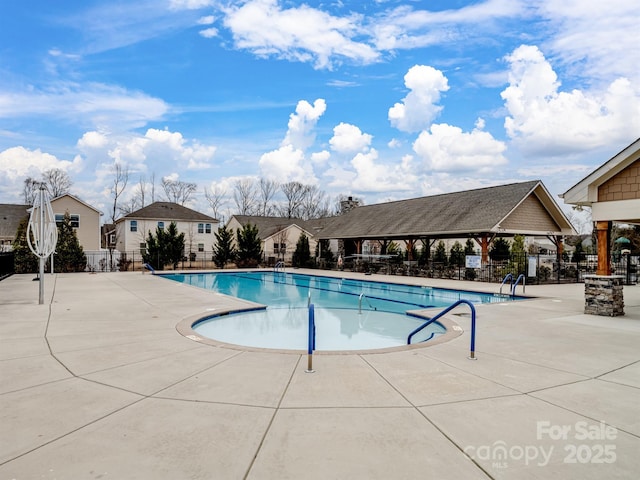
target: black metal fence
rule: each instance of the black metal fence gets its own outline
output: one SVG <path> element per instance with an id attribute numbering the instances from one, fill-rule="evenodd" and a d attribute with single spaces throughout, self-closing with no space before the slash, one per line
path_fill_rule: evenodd
<path id="1" fill-rule="evenodd" d="M 490 260 L 477 268 L 466 268 L 464 256 L 454 261 L 449 257 L 439 263 L 431 260 L 425 263 L 404 261 L 400 258 L 381 261 L 346 260 L 343 269 L 367 273 L 377 273 L 499 283 L 510 273 L 516 278 L 521 274 L 525 275 L 527 284 L 569 283 L 582 283 L 585 275 L 595 274 L 597 267 L 597 255 L 585 255 L 578 261 L 563 259 L 559 262 L 556 255 L 527 254 L 523 255 L 512 255 L 506 260 Z M 87 259 L 87 270 L 98 272 L 121 271 L 137 271 L 144 270 L 142 254 L 138 251 L 122 253 L 115 251 L 93 251 L 85 252 Z M 626 285 L 638 284 L 639 279 L 640 255 L 614 255 L 612 257 L 612 273 L 624 276 Z M 177 269 L 184 270 L 194 269 L 201 270 L 216 269 L 212 250 L 188 254 L 177 264 Z M 13 273 L 14 258 L 12 252 L 0 253 L 0 278 Z M 336 269 L 338 265 L 322 262 L 319 266 L 326 269 Z M 173 266 L 166 266 L 170 271 Z M 268 266 L 266 260 L 264 266 Z"/>
<path id="2" fill-rule="evenodd" d="M 14 273 L 15 269 L 14 268 L 14 252 L 0 252 L 0 280 Z"/>
<path id="3" fill-rule="evenodd" d="M 344 268 L 353 271 L 450 279 L 500 283 L 510 273 L 516 279 L 521 273 L 525 276 L 527 284 L 570 283 L 580 283 L 584 281 L 584 276 L 596 274 L 597 267 L 597 255 L 583 255 L 579 262 L 563 259 L 558 262 L 557 255 L 525 254 L 523 255 L 512 255 L 508 258 L 501 260 L 490 259 L 478 268 L 466 268 L 464 257 L 452 262 L 450 256 L 439 262 L 430 260 L 425 263 L 404 261 L 392 259 L 379 262 L 369 262 L 365 260 L 354 260 L 345 262 Z M 612 255 L 612 274 L 624 275 L 626 285 L 638 284 L 639 255 Z"/>

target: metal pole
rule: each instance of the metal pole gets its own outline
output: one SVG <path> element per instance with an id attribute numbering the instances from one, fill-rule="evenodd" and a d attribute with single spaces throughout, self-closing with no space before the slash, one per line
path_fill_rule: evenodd
<path id="1" fill-rule="evenodd" d="M 45 260 L 43 256 L 39 256 L 39 304 L 44 304 L 44 264 Z M 39 223 L 39 232 L 41 237 L 44 237 L 44 210 L 43 206 L 44 202 L 44 186 L 45 185 L 41 184 L 40 189 L 40 200 Z"/>
<path id="2" fill-rule="evenodd" d="M 308 340 L 308 361 L 306 373 L 314 373 L 313 366 L 312 367 L 313 359 L 313 351 L 315 348 L 315 326 L 314 309 L 314 305 L 310 303 L 309 307 Z"/>

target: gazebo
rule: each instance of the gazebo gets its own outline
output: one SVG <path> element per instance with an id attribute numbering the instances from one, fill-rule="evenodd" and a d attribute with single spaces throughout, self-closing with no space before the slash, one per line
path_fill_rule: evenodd
<path id="1" fill-rule="evenodd" d="M 586 312 L 604 315 L 623 315 L 622 283 L 624 276 L 612 275 L 611 262 L 611 231 L 613 223 L 619 223 L 640 225 L 640 137 L 564 193 L 561 197 L 566 204 L 582 207 L 590 207 L 597 235 L 598 253 L 598 267 L 595 276 L 586 280 Z M 596 300 L 607 297 L 602 301 Z"/>
<path id="2" fill-rule="evenodd" d="M 530 181 L 444 194 L 383 203 L 357 207 L 342 215 L 328 219 L 315 236 L 320 240 L 335 239 L 354 242 L 356 254 L 361 254 L 363 240 L 377 240 L 384 245 L 391 241 L 404 241 L 408 253 L 413 251 L 418 240 L 429 246 L 437 239 L 472 238 L 480 245 L 483 263 L 487 261 L 490 241 L 497 236 L 512 236 L 517 234 L 548 237 L 557 248 L 558 256 L 562 253 L 562 236 L 574 234 L 574 230 L 566 216 L 540 180 Z"/>

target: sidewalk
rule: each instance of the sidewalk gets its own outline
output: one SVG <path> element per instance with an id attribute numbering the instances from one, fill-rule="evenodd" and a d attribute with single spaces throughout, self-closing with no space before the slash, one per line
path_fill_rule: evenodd
<path id="1" fill-rule="evenodd" d="M 470 320 L 462 309 L 449 317 L 465 330 L 463 335 L 440 345 L 389 353 L 315 354 L 313 375 L 306 373 L 306 354 L 253 351 L 204 345 L 177 333 L 176 325 L 187 316 L 205 315 L 207 308 L 236 308 L 242 301 L 137 272 L 121 273 L 47 275 L 45 305 L 38 305 L 38 286 L 31 275 L 15 275 L 0 282 L 0 479 L 310 479 L 572 479 L 637 478 L 640 464 L 640 286 L 625 286 L 625 317 L 584 316 L 584 285 L 527 286 L 526 293 L 536 299 L 477 307 L 476 361 L 468 360 Z M 368 278 L 497 292 L 498 285 L 375 275 Z"/>

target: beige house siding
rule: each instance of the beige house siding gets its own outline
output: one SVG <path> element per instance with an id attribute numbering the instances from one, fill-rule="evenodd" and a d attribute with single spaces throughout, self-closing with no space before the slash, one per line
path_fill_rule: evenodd
<path id="1" fill-rule="evenodd" d="M 164 222 L 164 229 L 168 228 L 172 220 L 156 219 L 145 219 L 127 218 L 118 221 L 116 227 L 116 236 L 117 240 L 116 249 L 122 252 L 134 252 L 139 253 L 141 249 L 140 245 L 145 242 L 149 232 L 155 233 L 158 226 L 158 222 Z M 177 229 L 179 233 L 185 233 L 185 254 L 201 251 L 211 252 L 215 244 L 215 234 L 218 228 L 218 222 L 191 221 L 176 221 Z M 198 224 L 211 224 L 211 232 L 198 233 Z M 131 221 L 137 221 L 137 232 L 131 232 Z"/>
<path id="2" fill-rule="evenodd" d="M 501 227 L 507 230 L 538 231 L 557 231 L 561 228 L 554 220 L 544 207 L 538 198 L 534 195 L 530 195 L 501 223 Z"/>
<path id="3" fill-rule="evenodd" d="M 598 187 L 598 202 L 640 199 L 640 159 L 636 161 Z"/>
<path id="4" fill-rule="evenodd" d="M 80 244 L 85 251 L 96 251 L 100 250 L 100 212 L 69 195 L 64 195 L 51 201 L 52 208 L 54 215 L 63 215 L 67 212 L 71 215 L 79 215 L 79 227 L 75 229 Z"/>

